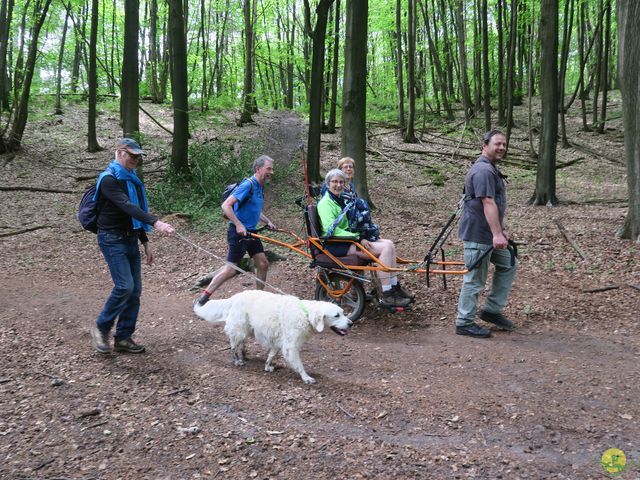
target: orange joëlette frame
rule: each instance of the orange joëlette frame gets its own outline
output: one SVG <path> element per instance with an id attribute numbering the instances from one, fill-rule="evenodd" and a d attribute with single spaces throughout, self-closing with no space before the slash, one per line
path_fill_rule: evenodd
<path id="1" fill-rule="evenodd" d="M 412 268 L 396 267 L 391 267 L 383 263 L 374 255 L 358 242 L 354 240 L 334 238 L 327 239 L 323 239 L 316 237 L 309 237 L 306 241 L 293 232 L 276 228 L 276 231 L 287 234 L 295 240 L 289 243 L 272 238 L 268 236 L 256 233 L 250 233 L 249 235 L 254 238 L 289 249 L 310 259 L 314 258 L 309 252 L 302 249 L 303 245 L 307 249 L 313 246 L 332 260 L 340 269 L 355 271 L 373 271 L 409 273 L 408 272 L 438 274 L 446 274 L 463 275 L 469 271 L 466 269 L 447 270 L 446 266 L 463 266 L 465 262 L 455 261 L 432 261 L 429 263 L 445 267 L 441 269 Z M 347 265 L 343 263 L 326 249 L 324 247 L 325 242 L 345 242 L 354 243 L 360 251 L 364 252 L 370 259 L 373 264 L 365 265 Z M 398 265 L 417 264 L 423 263 L 422 262 L 397 257 L 397 261 Z"/>

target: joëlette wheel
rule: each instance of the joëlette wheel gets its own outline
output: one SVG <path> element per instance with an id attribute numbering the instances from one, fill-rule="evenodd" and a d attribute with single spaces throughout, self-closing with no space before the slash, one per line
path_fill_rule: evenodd
<path id="1" fill-rule="evenodd" d="M 315 300 L 331 302 L 336 304 L 343 308 L 345 314 L 351 321 L 355 321 L 361 316 L 366 304 L 366 296 L 363 288 L 361 282 L 334 273 L 324 276 L 325 283 L 328 278 L 328 286 L 334 291 L 339 291 L 346 288 L 351 281 L 351 287 L 339 298 L 335 298 L 330 295 L 322 284 L 316 280 Z"/>

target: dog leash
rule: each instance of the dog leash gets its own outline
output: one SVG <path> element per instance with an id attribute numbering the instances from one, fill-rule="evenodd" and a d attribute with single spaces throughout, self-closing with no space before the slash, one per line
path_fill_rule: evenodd
<path id="1" fill-rule="evenodd" d="M 191 241 L 187 237 L 176 231 L 175 236 L 184 242 L 193 247 L 221 261 L 228 266 L 232 268 L 242 275 L 253 277 L 257 281 L 264 285 L 269 287 L 278 292 L 284 295 L 292 295 L 286 293 L 280 289 L 259 278 L 254 274 L 246 271 L 242 269 L 238 266 L 218 256 L 212 252 Z"/>

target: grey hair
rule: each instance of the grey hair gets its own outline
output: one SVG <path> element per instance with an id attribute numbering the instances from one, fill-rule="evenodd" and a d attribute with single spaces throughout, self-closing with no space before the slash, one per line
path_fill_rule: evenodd
<path id="1" fill-rule="evenodd" d="M 325 183 L 328 187 L 332 178 L 337 177 L 335 176 L 341 177 L 346 183 L 346 177 L 343 171 L 341 170 L 336 168 L 331 170 L 325 175 Z"/>
<path id="2" fill-rule="evenodd" d="M 258 168 L 264 167 L 265 163 L 269 161 L 273 163 L 273 159 L 270 157 L 266 155 L 262 155 L 255 160 L 254 159 L 253 166 L 253 170 L 254 174 L 256 172 Z"/>

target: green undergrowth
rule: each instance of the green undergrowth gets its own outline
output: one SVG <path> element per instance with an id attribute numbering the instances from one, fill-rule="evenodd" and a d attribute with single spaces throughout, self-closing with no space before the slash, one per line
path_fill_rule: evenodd
<path id="1" fill-rule="evenodd" d="M 162 180 L 149 189 L 150 200 L 154 207 L 166 214 L 177 213 L 188 215 L 197 229 L 206 229 L 223 222 L 220 206 L 222 193 L 228 184 L 240 181 L 252 174 L 252 166 L 254 159 L 260 155 L 263 146 L 254 139 L 248 139 L 241 143 L 237 140 L 219 140 L 202 143 L 192 143 L 189 148 L 190 175 L 180 176 L 170 170 Z M 277 165 L 269 188 L 280 188 L 283 192 L 275 197 L 275 205 L 291 202 L 294 194 L 288 191 L 286 179 L 295 165 L 291 164 L 286 166 Z"/>

